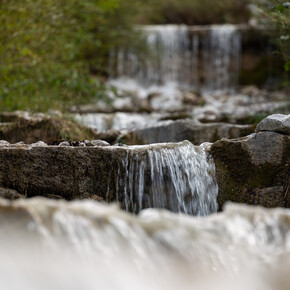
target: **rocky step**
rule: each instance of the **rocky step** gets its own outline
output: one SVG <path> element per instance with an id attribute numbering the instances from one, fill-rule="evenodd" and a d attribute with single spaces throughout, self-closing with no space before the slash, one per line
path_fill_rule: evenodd
<path id="1" fill-rule="evenodd" d="M 218 201 L 221 208 L 227 201 L 257 205 L 261 205 L 267 207 L 290 207 L 290 147 L 290 136 L 288 136 L 273 132 L 260 132 L 243 138 L 230 140 L 224 139 L 213 144 L 210 151 L 215 161 L 217 176 L 217 180 L 219 187 Z"/>
<path id="2" fill-rule="evenodd" d="M 119 142 L 129 145 L 137 145 L 167 142 L 179 142 L 184 140 L 188 140 L 194 144 L 199 145 L 205 142 L 214 142 L 223 138 L 236 138 L 244 136 L 254 132 L 254 125 L 241 125 L 222 123 L 215 123 L 203 124 L 191 119 L 185 119 L 187 120 L 168 121 L 162 122 L 152 127 L 132 131 L 122 136 L 119 140 Z"/>
<path id="3" fill-rule="evenodd" d="M 28 144 L 34 143 L 40 140 L 50 143 L 56 140 L 63 139 L 80 140 L 97 138 L 97 132 L 94 130 L 81 125 L 71 120 L 69 120 L 63 117 L 40 114 L 31 114 L 27 112 L 2 113 L 0 115 L 0 135 L 0 139 L 6 140 L 12 143 L 20 142 L 22 141 Z"/>
<path id="4" fill-rule="evenodd" d="M 126 146 L 122 144 L 111 146 L 105 141 L 95 140 L 96 141 L 74 142 L 64 141 L 56 145 L 50 146 L 41 141 L 31 145 L 27 145 L 22 142 L 15 144 L 10 144 L 5 141 L 0 141 L 0 187 L 12 189 L 26 197 L 41 196 L 52 198 L 63 198 L 68 200 L 89 198 L 102 199 L 108 202 L 118 201 L 128 211 L 137 212 L 141 209 L 149 207 L 166 208 L 173 211 L 202 215 L 217 211 L 216 197 L 217 187 L 214 178 L 214 166 L 212 161 L 208 162 L 208 155 L 202 147 L 197 147 L 186 141 L 179 143 L 170 143 L 141 146 Z M 8 190 L 1 196 L 17 196 Z M 213 191 L 212 200 L 206 201 L 209 196 L 209 191 Z M 198 188 L 199 183 L 204 185 Z"/>
<path id="5" fill-rule="evenodd" d="M 114 201 L 119 201 L 125 209 L 136 212 L 141 208 L 145 208 L 163 202 L 162 207 L 178 211 L 173 205 L 178 203 L 176 196 L 176 188 L 182 188 L 182 201 L 193 208 L 191 202 L 200 197 L 200 188 L 210 195 L 215 192 L 215 175 L 218 185 L 218 199 L 220 210 L 227 201 L 274 207 L 290 207 L 290 135 L 270 131 L 273 129 L 270 125 L 259 132 L 251 134 L 243 138 L 219 140 L 212 145 L 194 146 L 189 142 L 159 144 L 140 146 L 110 146 L 106 142 L 98 140 L 94 141 L 72 142 L 64 141 L 50 147 L 42 141 L 28 146 L 22 142 L 15 144 L 11 144 L 6 141 L 0 141 L 0 178 L 1 196 L 15 198 L 19 197 L 18 193 L 26 197 L 30 197 L 39 195 L 52 198 L 79 199 L 88 198 L 103 199 L 109 202 Z M 210 156 L 205 152 L 209 150 L 214 160 L 216 171 L 210 165 Z M 281 125 L 285 133 L 289 128 L 286 117 Z M 215 207 L 211 205 L 207 210 L 208 214 L 213 211 Z M 192 190 L 192 179 L 196 190 Z M 178 184 L 172 183 L 174 178 Z M 6 190 L 10 188 L 18 192 Z M 277 117 L 271 116 L 271 120 Z M 196 213 L 197 209 L 191 211 Z"/>

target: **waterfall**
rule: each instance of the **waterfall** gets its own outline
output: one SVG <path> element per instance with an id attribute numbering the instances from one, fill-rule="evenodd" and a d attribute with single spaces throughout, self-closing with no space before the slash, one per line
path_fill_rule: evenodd
<path id="1" fill-rule="evenodd" d="M 114 51 L 113 55 L 110 59 L 110 73 L 111 79 L 122 78 L 126 77 L 135 80 L 143 86 L 146 87 L 154 85 L 161 86 L 166 86 L 170 83 L 175 83 L 181 90 L 197 90 L 203 92 L 207 92 L 231 90 L 236 85 L 239 68 L 239 63 L 241 43 L 241 37 L 236 25 L 217 25 L 202 27 L 190 27 L 183 25 L 167 25 L 147 26 L 141 27 L 147 38 L 147 47 L 152 53 L 151 57 L 144 58 L 144 56 L 134 52 L 121 49 L 117 52 Z"/>
<path id="2" fill-rule="evenodd" d="M 228 89 L 232 89 L 237 82 L 237 78 L 239 69 L 239 63 L 241 43 L 241 37 L 234 25 L 213 25 L 209 32 L 209 36 L 204 39 L 203 59 L 205 76 L 204 89 L 210 91 L 223 91 Z"/>
<path id="3" fill-rule="evenodd" d="M 160 144 L 146 146 L 147 150 L 139 154 L 137 150 L 145 146 L 133 146 L 127 151 L 126 158 L 119 163 L 117 183 L 116 199 L 124 202 L 125 209 L 136 213 L 145 208 L 165 208 L 175 212 L 201 216 L 208 215 L 217 211 L 217 201 L 218 187 L 215 178 L 215 166 L 213 161 L 209 155 L 200 147 L 195 146 L 187 141 L 179 143 L 160 147 Z"/>

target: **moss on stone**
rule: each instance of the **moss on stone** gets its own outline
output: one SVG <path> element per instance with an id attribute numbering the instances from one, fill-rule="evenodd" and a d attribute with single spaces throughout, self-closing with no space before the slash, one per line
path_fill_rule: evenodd
<path id="1" fill-rule="evenodd" d="M 253 163 L 248 151 L 243 145 L 247 138 L 243 138 L 232 140 L 223 139 L 214 143 L 211 149 L 211 153 L 215 161 L 217 174 L 217 178 L 219 186 L 219 191 L 218 200 L 220 208 L 228 201 L 241 203 L 254 204 L 249 193 L 254 191 L 258 188 L 260 189 L 278 186 L 282 186 L 284 189 L 285 195 L 283 203 L 286 207 L 290 207 L 289 199 L 290 191 L 286 192 L 289 187 L 289 158 L 290 146 L 289 137 L 285 136 L 284 139 L 284 148 L 283 159 L 280 164 L 274 164 L 266 163 L 259 165 Z M 266 207 L 272 207 L 274 203 L 269 198 L 269 202 L 265 201 L 262 205 Z"/>
<path id="2" fill-rule="evenodd" d="M 86 127 L 80 125 L 74 121 L 63 118 L 45 116 L 39 117 L 32 117 L 29 118 L 20 117 L 10 124 L 0 129 L 0 139 L 6 140 L 11 143 L 14 143 L 22 141 L 28 144 L 36 142 L 41 140 L 48 143 L 58 140 L 66 139 L 71 140 L 76 140 L 95 139 L 97 133 L 93 130 Z"/>

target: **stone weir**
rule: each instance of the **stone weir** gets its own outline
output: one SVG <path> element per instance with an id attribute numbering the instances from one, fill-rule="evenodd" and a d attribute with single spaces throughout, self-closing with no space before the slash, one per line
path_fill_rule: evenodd
<path id="1" fill-rule="evenodd" d="M 214 163 L 203 147 L 197 147 L 186 141 L 179 143 L 169 143 L 144 146 L 102 146 L 102 141 L 82 142 L 75 146 L 69 146 L 69 142 L 64 142 L 56 146 L 49 146 L 42 142 L 30 145 L 21 144 L 10 144 L 5 141 L 0 141 L 0 186 L 10 190 L 15 190 L 26 197 L 41 196 L 53 198 L 63 198 L 68 200 L 89 198 L 102 199 L 108 202 L 119 201 L 123 208 L 136 213 L 145 208 L 151 207 L 168 209 L 174 212 L 178 212 L 197 215 L 206 215 L 217 211 L 217 198 L 218 188 L 215 179 L 215 168 Z"/>

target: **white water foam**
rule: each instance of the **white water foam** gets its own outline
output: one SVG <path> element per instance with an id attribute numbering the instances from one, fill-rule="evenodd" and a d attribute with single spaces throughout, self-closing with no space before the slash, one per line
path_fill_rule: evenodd
<path id="1" fill-rule="evenodd" d="M 289 290 L 290 226 L 290 212 L 282 209 L 268 210 L 256 207 L 230 206 L 222 213 L 199 219 L 155 209 L 146 210 L 139 217 L 128 214 L 113 206 L 99 204 L 93 201 L 72 202 L 32 199 L 10 203 L 6 201 L 0 201 L 0 237 L 1 241 L 0 254 L 0 288 L 13 290 L 66 289 L 75 290 L 84 289 L 121 290 L 125 289 L 156 290 L 196 289 L 209 290 L 218 289 L 229 290 L 233 289 L 264 290 Z"/>
<path id="2" fill-rule="evenodd" d="M 109 114 L 101 113 L 77 114 L 75 116 L 76 120 L 91 128 L 95 129 L 101 132 L 113 129 L 114 130 L 125 130 L 142 129 L 146 127 L 150 127 L 156 124 L 163 115 L 159 113 L 145 114 L 117 112 L 118 113 L 113 113 Z"/>

